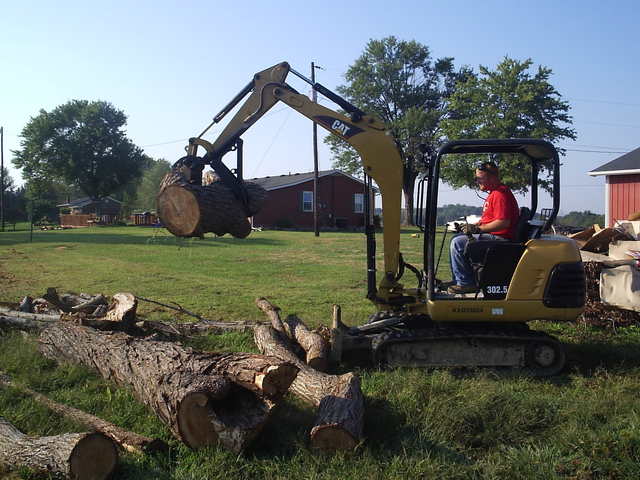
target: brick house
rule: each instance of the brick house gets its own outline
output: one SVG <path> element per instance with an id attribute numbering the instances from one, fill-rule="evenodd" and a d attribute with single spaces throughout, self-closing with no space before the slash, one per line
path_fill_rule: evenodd
<path id="1" fill-rule="evenodd" d="M 605 224 L 612 228 L 617 220 L 625 220 L 633 213 L 640 211 L 640 148 L 637 148 L 587 173 L 592 176 L 605 175 Z"/>
<path id="2" fill-rule="evenodd" d="M 267 190 L 268 196 L 264 206 L 260 212 L 253 217 L 254 226 L 312 229 L 314 224 L 313 211 L 313 172 L 259 178 L 247 179 L 247 181 L 257 183 Z M 329 228 L 348 229 L 362 227 L 364 223 L 364 182 L 339 170 L 329 170 L 318 172 L 318 223 L 321 228 Z M 375 192 L 371 192 L 372 203 Z"/>
<path id="3" fill-rule="evenodd" d="M 118 221 L 123 203 L 111 197 L 106 197 L 99 199 L 92 199 L 89 197 L 83 197 L 63 204 L 57 205 L 63 212 L 70 212 L 60 214 L 60 225 L 66 227 L 76 227 L 89 226 L 95 224 L 112 224 Z"/>

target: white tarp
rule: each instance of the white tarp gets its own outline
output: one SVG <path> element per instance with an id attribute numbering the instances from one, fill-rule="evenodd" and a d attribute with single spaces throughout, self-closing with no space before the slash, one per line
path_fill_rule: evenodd
<path id="1" fill-rule="evenodd" d="M 623 265 L 613 268 L 603 268 L 600 278 L 600 295 L 603 303 L 616 306 L 623 309 L 632 310 L 640 312 L 640 271 L 634 265 Z"/>

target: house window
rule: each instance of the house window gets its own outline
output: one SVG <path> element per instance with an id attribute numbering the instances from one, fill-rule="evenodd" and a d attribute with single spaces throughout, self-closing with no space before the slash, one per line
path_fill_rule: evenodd
<path id="1" fill-rule="evenodd" d="M 355 193 L 354 196 L 354 213 L 364 213 L 364 194 L 362 193 Z"/>
<path id="2" fill-rule="evenodd" d="M 305 212 L 313 212 L 313 192 L 311 191 L 303 191 L 302 194 L 302 211 Z"/>

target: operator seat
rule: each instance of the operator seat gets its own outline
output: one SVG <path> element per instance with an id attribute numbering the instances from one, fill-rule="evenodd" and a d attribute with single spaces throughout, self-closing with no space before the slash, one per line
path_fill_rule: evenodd
<path id="1" fill-rule="evenodd" d="M 492 299 L 505 299 L 508 287 L 518 262 L 525 249 L 525 245 L 531 233 L 531 227 L 530 223 L 531 211 L 526 207 L 521 207 L 516 228 L 516 233 L 514 241 L 484 241 L 468 242 L 464 253 L 473 267 L 476 279 L 476 284 L 483 293 L 483 298 Z"/>

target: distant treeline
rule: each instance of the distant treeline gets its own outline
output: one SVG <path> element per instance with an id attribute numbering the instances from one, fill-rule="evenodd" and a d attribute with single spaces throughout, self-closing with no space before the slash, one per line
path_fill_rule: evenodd
<path id="1" fill-rule="evenodd" d="M 585 228 L 597 224 L 604 226 L 605 217 L 601 214 L 596 214 L 588 210 L 586 211 L 571 211 L 568 215 L 558 216 L 555 223 L 560 225 Z M 436 224 L 440 226 L 450 221 L 456 220 L 463 216 L 472 215 L 482 215 L 482 207 L 457 204 L 450 204 L 438 207 Z M 404 221 L 406 212 L 403 208 L 402 215 Z M 381 213 L 381 209 L 376 209 L 377 214 Z"/>
<path id="2" fill-rule="evenodd" d="M 596 224 L 604 227 L 605 216 L 600 214 L 596 214 L 588 210 L 586 211 L 571 211 L 568 215 L 558 216 L 555 223 L 561 225 L 586 228 Z"/>

